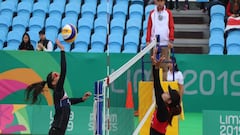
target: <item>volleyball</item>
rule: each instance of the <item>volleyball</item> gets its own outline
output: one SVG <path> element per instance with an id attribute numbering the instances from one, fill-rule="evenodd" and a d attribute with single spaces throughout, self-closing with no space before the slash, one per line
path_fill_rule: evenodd
<path id="1" fill-rule="evenodd" d="M 64 40 L 65 41 L 69 43 L 73 42 L 77 36 L 77 30 L 75 26 L 71 24 L 66 24 L 62 29 L 61 34 L 62 32 L 62 36 Z"/>

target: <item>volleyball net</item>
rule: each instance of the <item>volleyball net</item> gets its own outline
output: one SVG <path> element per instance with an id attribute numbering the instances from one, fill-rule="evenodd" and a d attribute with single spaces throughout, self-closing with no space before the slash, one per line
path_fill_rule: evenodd
<path id="1" fill-rule="evenodd" d="M 95 118 L 94 128 L 94 135 L 109 135 L 112 131 L 114 127 L 110 124 L 113 124 L 112 120 L 117 120 L 109 113 L 116 111 L 116 108 L 124 108 L 125 107 L 127 88 L 128 88 L 126 82 L 127 82 L 131 81 L 132 75 L 134 80 L 140 80 L 133 76 L 129 70 L 140 70 L 137 72 L 141 73 L 142 68 L 141 61 L 144 56 L 149 53 L 152 48 L 156 45 L 156 41 L 155 40 L 147 46 L 134 56 L 128 61 L 119 68 L 111 73 L 110 75 L 102 79 L 95 82 L 95 92 L 93 113 Z M 126 120 L 122 120 L 122 123 L 120 123 L 120 119 L 118 116 L 118 124 L 121 124 L 127 125 L 129 122 L 127 118 L 129 116 L 125 115 L 124 118 Z M 110 95 L 110 91 L 114 91 L 117 95 L 111 94 L 113 95 Z M 123 129 L 117 129 L 120 130 L 124 130 L 125 126 L 119 126 L 120 128 L 122 127 Z M 140 73 L 139 75 L 138 73 L 138 78 L 140 74 L 140 79 L 141 80 L 142 79 Z M 125 112 L 122 109 L 121 113 Z M 122 131 L 121 134 L 124 134 L 124 131 Z M 119 94 L 122 93 L 122 96 Z M 150 59 L 149 56 L 148 59 Z M 110 106 L 111 103 L 111 108 Z"/>

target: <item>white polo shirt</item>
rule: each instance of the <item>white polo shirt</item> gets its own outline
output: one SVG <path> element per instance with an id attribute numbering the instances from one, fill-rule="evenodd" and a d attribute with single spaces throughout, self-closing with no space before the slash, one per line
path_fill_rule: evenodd
<path id="1" fill-rule="evenodd" d="M 175 71 L 174 74 L 174 80 L 175 78 L 174 82 L 175 81 L 179 82 L 177 83 L 183 85 L 184 84 L 184 80 L 183 75 L 181 71 Z M 169 71 L 167 73 L 167 81 L 173 81 L 173 77 L 173 73 Z"/>

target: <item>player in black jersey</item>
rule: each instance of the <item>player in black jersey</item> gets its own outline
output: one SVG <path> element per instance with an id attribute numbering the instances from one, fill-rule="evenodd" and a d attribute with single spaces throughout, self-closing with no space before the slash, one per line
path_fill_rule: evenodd
<path id="1" fill-rule="evenodd" d="M 69 98 L 64 90 L 64 84 L 66 73 L 66 61 L 64 47 L 57 39 L 56 43 L 59 48 L 60 48 L 61 52 L 61 69 L 60 74 L 56 72 L 50 72 L 47 77 L 47 80 L 31 84 L 26 89 L 26 99 L 30 101 L 30 97 L 32 97 L 31 100 L 33 105 L 37 100 L 38 99 L 38 95 L 42 93 L 44 87 L 46 83 L 48 85 L 47 86 L 53 90 L 53 96 L 55 111 L 54 120 L 49 131 L 49 135 L 64 135 L 67 127 L 71 110 L 70 106 L 78 103 L 83 102 L 91 96 L 93 94 L 90 92 L 86 92 L 83 97 L 79 98 Z"/>

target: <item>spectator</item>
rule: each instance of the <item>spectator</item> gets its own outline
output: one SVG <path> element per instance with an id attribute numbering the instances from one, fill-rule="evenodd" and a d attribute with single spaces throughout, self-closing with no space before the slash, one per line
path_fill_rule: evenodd
<path id="1" fill-rule="evenodd" d="M 235 17 L 239 17 L 240 11 L 240 2 L 237 0 L 229 0 L 229 2 L 228 2 L 226 10 L 228 18 L 230 16 Z"/>
<path id="2" fill-rule="evenodd" d="M 19 46 L 18 50 L 34 50 L 34 48 L 30 41 L 30 37 L 28 33 L 25 32 L 22 37 L 22 41 L 20 45 Z"/>
<path id="3" fill-rule="evenodd" d="M 200 8 L 204 14 L 207 10 L 207 8 L 206 3 L 208 2 L 200 2 Z"/>
<path id="4" fill-rule="evenodd" d="M 40 40 L 38 41 L 37 48 L 38 51 L 53 51 L 53 45 L 51 41 L 47 39 L 46 40 L 45 31 L 43 28 L 40 32 L 39 30 L 39 34 Z"/>
<path id="5" fill-rule="evenodd" d="M 177 81 L 179 90 L 180 97 L 182 98 L 182 96 L 184 92 L 184 78 L 182 73 L 179 69 L 178 67 L 176 58 L 173 55 L 172 57 L 171 55 L 170 60 L 168 64 L 168 70 L 167 77 L 167 81 Z"/>
<path id="6" fill-rule="evenodd" d="M 184 5 L 184 10 L 189 10 L 190 9 L 189 6 L 189 1 L 187 0 L 185 0 Z"/>
<path id="7" fill-rule="evenodd" d="M 154 0 L 155 4 L 155 8 L 151 11 L 150 12 L 148 22 L 146 38 L 146 43 L 147 45 L 155 39 L 158 34 L 160 37 L 159 47 L 161 47 L 161 56 L 165 56 L 167 59 L 169 56 L 169 48 L 171 48 L 173 47 L 174 35 L 174 22 L 173 18 L 172 13 L 169 9 L 166 8 L 165 4 L 165 0 Z M 160 67 L 163 68 L 163 80 L 166 81 L 167 71 L 167 64 L 165 63 L 160 63 Z M 151 54 L 152 56 L 152 52 L 151 50 Z"/>

